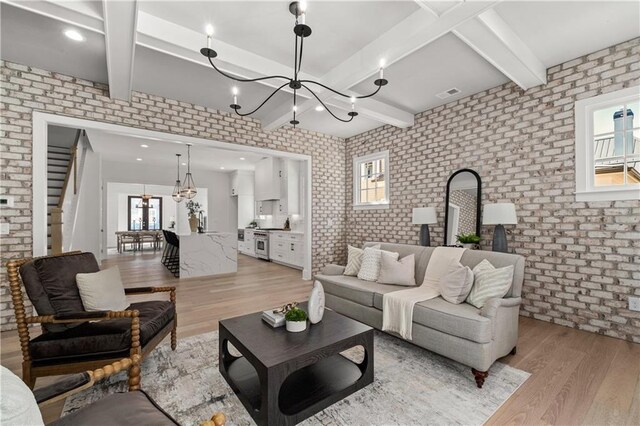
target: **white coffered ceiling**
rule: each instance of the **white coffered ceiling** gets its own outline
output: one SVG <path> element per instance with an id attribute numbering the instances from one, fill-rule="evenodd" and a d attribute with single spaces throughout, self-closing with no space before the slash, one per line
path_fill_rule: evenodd
<path id="1" fill-rule="evenodd" d="M 640 35 L 640 2 L 636 1 L 379 1 L 332 1 L 308 0 L 307 22 L 314 32 L 305 42 L 304 74 L 348 93 L 363 94 L 373 90 L 379 59 L 386 59 L 385 77 L 391 82 L 375 97 L 357 103 L 358 117 L 350 124 L 339 123 L 324 112 L 314 111 L 319 102 L 309 98 L 299 101 L 300 127 L 346 138 L 387 123 L 401 128 L 413 125 L 413 114 L 512 80 L 524 89 L 546 82 L 546 68 Z M 111 97 L 128 99 L 131 89 L 229 111 L 231 81 L 217 74 L 197 51 L 205 45 L 204 26 L 210 23 L 215 27 L 213 46 L 220 54 L 216 60 L 224 70 L 244 78 L 275 74 L 291 75 L 293 55 L 293 18 L 287 10 L 288 1 L 47 1 L 1 0 L 1 58 L 111 85 Z M 278 93 L 256 116 L 267 131 L 289 123 L 292 101 L 289 93 Z M 273 84 L 247 83 L 238 85 L 243 112 L 260 103 L 273 89 Z M 327 92 L 317 94 L 344 117 L 351 105 Z M 79 30 L 86 40 L 78 44 L 66 38 L 62 32 L 70 27 Z M 455 86 L 461 93 L 442 100 L 436 95 Z"/>

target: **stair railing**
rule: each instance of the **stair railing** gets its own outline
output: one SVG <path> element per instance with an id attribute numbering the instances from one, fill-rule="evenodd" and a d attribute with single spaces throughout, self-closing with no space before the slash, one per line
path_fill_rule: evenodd
<path id="1" fill-rule="evenodd" d="M 75 196 L 77 193 L 77 153 L 79 140 L 83 130 L 77 130 L 75 141 L 70 151 L 70 158 L 65 176 L 58 203 L 59 204 L 51 209 L 51 251 L 53 255 L 62 253 L 63 241 L 62 242 L 63 228 L 63 212 L 62 208 L 69 183 L 70 180 L 73 179 L 73 192 Z"/>

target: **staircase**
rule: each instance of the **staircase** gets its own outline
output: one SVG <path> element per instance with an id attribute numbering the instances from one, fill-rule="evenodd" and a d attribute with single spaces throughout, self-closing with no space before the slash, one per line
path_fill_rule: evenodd
<path id="1" fill-rule="evenodd" d="M 47 245 L 48 253 L 51 254 L 52 250 L 52 217 L 55 216 L 55 210 L 62 207 L 62 195 L 66 188 L 66 182 L 73 179 L 71 175 L 73 171 L 71 170 L 72 162 L 72 153 L 76 146 L 72 148 L 49 145 L 47 151 Z"/>

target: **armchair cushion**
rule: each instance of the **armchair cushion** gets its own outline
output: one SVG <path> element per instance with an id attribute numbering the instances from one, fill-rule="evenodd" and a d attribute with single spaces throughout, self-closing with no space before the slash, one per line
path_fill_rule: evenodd
<path id="1" fill-rule="evenodd" d="M 125 310 L 128 305 L 118 266 L 116 266 L 94 273 L 80 273 L 76 275 L 76 283 L 84 306 L 87 311 L 100 311 L 105 310 L 118 311 Z"/>
<path id="2" fill-rule="evenodd" d="M 172 417 L 159 407 L 155 401 L 142 390 L 132 392 L 111 394 L 95 402 L 69 414 L 50 424 L 56 426 L 71 425 L 75 426 L 90 425 L 118 426 L 123 425 L 147 425 L 162 426 L 169 425 L 173 426 L 178 424 Z"/>
<path id="3" fill-rule="evenodd" d="M 98 264 L 92 253 L 80 253 L 76 254 L 36 259 L 23 265 L 20 269 L 20 275 L 28 296 L 39 315 L 51 315 L 80 312 L 85 310 L 76 283 L 76 273 L 91 273 L 100 271 Z M 60 332 L 76 326 L 78 324 L 50 324 L 45 327 L 49 331 Z"/>
<path id="4" fill-rule="evenodd" d="M 71 329 L 55 333 L 45 333 L 31 340 L 29 346 L 34 365 L 39 364 L 79 361 L 121 356 L 128 357 L 131 345 L 131 320 L 127 318 L 84 323 Z M 131 304 L 128 309 L 139 311 L 141 345 L 145 346 L 160 331 L 173 320 L 175 313 L 175 306 L 169 301 L 148 301 Z"/>

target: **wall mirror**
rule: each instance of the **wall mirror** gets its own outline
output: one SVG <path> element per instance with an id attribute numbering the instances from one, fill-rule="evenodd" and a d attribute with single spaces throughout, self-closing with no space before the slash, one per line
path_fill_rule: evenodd
<path id="1" fill-rule="evenodd" d="M 460 169 L 452 174 L 447 182 L 445 212 L 445 245 L 453 245 L 457 244 L 457 235 L 473 233 L 480 236 L 481 194 L 481 179 L 476 171 L 469 169 Z"/>

